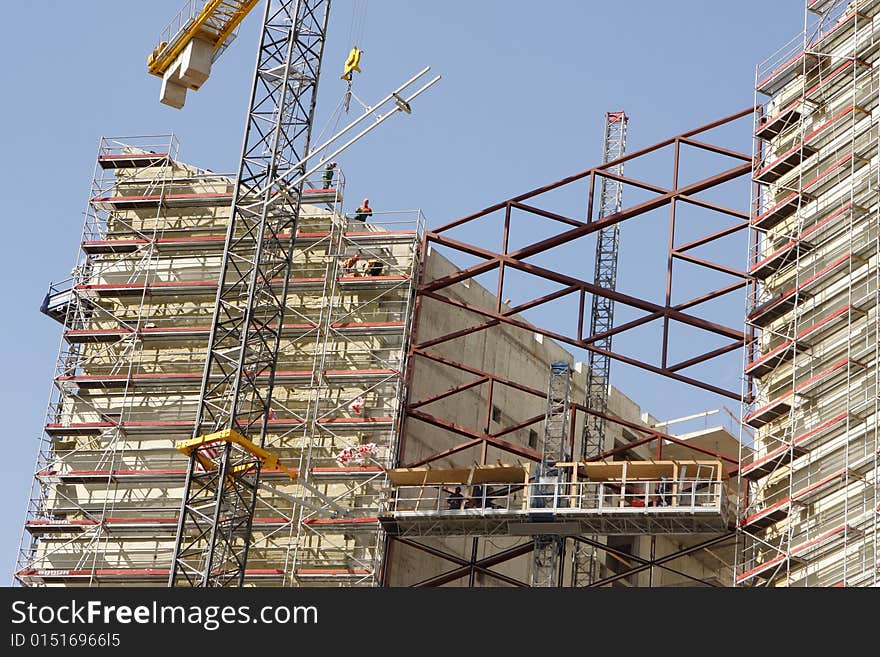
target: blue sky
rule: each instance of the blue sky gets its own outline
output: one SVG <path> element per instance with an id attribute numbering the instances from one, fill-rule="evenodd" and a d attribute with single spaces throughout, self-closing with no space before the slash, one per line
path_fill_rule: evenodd
<path id="1" fill-rule="evenodd" d="M 629 152 L 747 107 L 753 102 L 754 67 L 802 28 L 803 0 L 744 0 L 735 3 L 692 0 L 607 2 L 558 0 L 541 3 L 499 0 L 430 2 L 333 0 L 316 130 L 323 130 L 345 87 L 337 76 L 349 48 L 354 17 L 364 21 L 362 73 L 356 80 L 355 93 L 372 103 L 427 64 L 444 79 L 416 102 L 413 115 L 395 117 L 338 159 L 348 178 L 347 205 L 368 195 L 375 209 L 422 209 L 433 227 L 600 162 L 604 111 L 624 109 L 630 117 Z M 49 281 L 67 278 L 74 263 L 99 137 L 175 132 L 181 142 L 180 158 L 218 172 L 236 170 L 261 10 L 254 11 L 202 90 L 191 93 L 182 112 L 158 104 L 159 80 L 146 74 L 145 61 L 160 31 L 182 3 L 178 0 L 65 2 L 14 3 L 6 12 L 6 33 L 0 44 L 6 102 L 2 103 L 5 247 L 2 266 L 4 320 L 0 325 L 3 364 L 2 395 L 7 449 L 0 463 L 0 582 L 12 572 L 60 335 L 60 325 L 37 312 Z M 711 402 L 643 387 L 642 378 L 615 369 L 611 381 L 657 416 L 667 418 Z M 648 239 L 633 232 L 621 260 L 621 284 L 636 286 Z M 750 146 L 747 122 L 731 144 L 748 153 Z M 736 385 L 737 371 L 724 374 Z"/>

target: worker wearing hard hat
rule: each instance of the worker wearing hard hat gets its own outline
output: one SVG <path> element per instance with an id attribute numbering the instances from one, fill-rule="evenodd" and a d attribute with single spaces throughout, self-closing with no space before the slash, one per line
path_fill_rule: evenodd
<path id="1" fill-rule="evenodd" d="M 369 205 L 369 198 L 364 198 L 362 205 L 355 209 L 354 219 L 365 223 L 368 217 L 372 216 L 373 213 L 371 208 Z"/>
<path id="2" fill-rule="evenodd" d="M 334 160 L 334 162 L 329 162 L 325 167 L 322 178 L 323 182 L 323 189 L 331 189 L 335 170 L 337 164 Z"/>

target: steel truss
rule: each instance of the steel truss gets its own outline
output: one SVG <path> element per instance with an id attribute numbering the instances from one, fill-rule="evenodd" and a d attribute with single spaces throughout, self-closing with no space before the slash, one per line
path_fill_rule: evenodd
<path id="1" fill-rule="evenodd" d="M 742 447 L 741 488 L 749 491 L 743 507 L 735 583 L 742 586 L 870 586 L 879 582 L 877 528 L 879 506 L 877 434 L 878 292 L 880 280 L 877 265 L 878 213 L 877 114 L 880 85 L 875 68 L 880 57 L 880 2 L 813 1 L 805 3 L 805 30 L 756 69 L 755 154 L 752 231 L 749 260 L 753 280 L 746 317 L 750 334 L 744 369 L 753 400 L 744 404 L 743 420 L 757 430 L 755 444 Z"/>
<path id="2" fill-rule="evenodd" d="M 587 406 L 603 412 L 607 410 L 610 381 L 611 358 L 606 354 L 611 350 L 612 336 L 610 332 L 614 323 L 614 303 L 611 299 L 598 295 L 593 295 L 589 331 L 591 335 L 606 335 L 595 343 L 603 352 L 590 351 L 588 358 L 586 394 Z M 593 281 L 596 285 L 609 290 L 616 290 L 619 247 L 620 224 L 615 224 L 598 231 Z M 621 159 L 625 153 L 628 118 L 623 111 L 606 112 L 602 164 Z M 591 581 L 595 574 L 596 558 L 595 550 L 585 543 L 577 543 L 572 552 L 572 585 L 582 586 Z M 587 459 L 601 453 L 605 448 L 605 424 L 601 416 L 590 416 L 585 419 L 581 441 L 581 458 Z M 622 181 L 603 177 L 600 184 L 599 219 L 615 214 L 621 210 L 623 186 Z M 611 168 L 610 172 L 620 177 L 623 173 L 623 164 Z"/>
<path id="3" fill-rule="evenodd" d="M 489 556 L 477 557 L 478 538 L 473 538 L 470 558 L 464 558 L 454 553 L 408 538 L 396 537 L 392 543 L 397 549 L 408 548 L 454 565 L 451 569 L 412 584 L 413 587 L 439 587 L 467 578 L 465 586 L 474 587 L 479 576 L 489 578 L 497 585 L 505 585 L 513 587 L 529 587 L 528 583 L 500 572 L 492 568 L 518 560 L 536 549 L 536 543 L 532 540 L 505 548 Z M 652 580 L 656 569 L 675 574 L 693 585 L 717 587 L 721 585 L 718 581 L 698 578 L 670 565 L 673 562 L 710 548 L 716 549 L 732 545 L 736 539 L 733 531 L 700 540 L 688 546 L 664 555 L 652 554 L 649 559 L 641 558 L 586 537 L 569 537 L 572 542 L 586 544 L 598 551 L 614 555 L 622 566 L 620 571 L 584 585 L 593 588 L 610 586 L 646 571 Z"/>
<path id="4" fill-rule="evenodd" d="M 308 153 L 330 5 L 330 0 L 274 0 L 267 2 L 239 170 L 226 237 L 208 351 L 193 437 L 232 428 L 262 447 L 265 442 L 301 200 L 302 182 L 289 187 L 278 174 L 299 165 L 301 175 L 306 173 L 304 159 Z M 238 463 L 229 444 L 218 454 L 198 450 L 191 458 L 168 585 L 207 586 L 243 585 L 260 473 L 260 463 Z M 200 473 L 197 454 L 216 462 L 214 469 Z M 228 476 L 232 467 L 245 466 L 234 476 Z M 271 282 L 281 278 L 280 291 Z"/>
<path id="5" fill-rule="evenodd" d="M 398 461 L 401 467 L 417 467 L 477 450 L 475 460 L 487 464 L 490 450 L 540 463 L 541 453 L 509 438 L 543 420 L 543 414 L 491 430 L 493 399 L 507 390 L 542 399 L 546 393 L 495 371 L 474 367 L 454 358 L 456 340 L 502 327 L 552 339 L 562 344 L 602 355 L 675 381 L 687 383 L 731 399 L 741 399 L 741 393 L 685 373 L 688 368 L 724 357 L 742 348 L 747 338 L 743 331 L 708 320 L 699 313 L 701 305 L 721 299 L 737 299 L 748 283 L 747 273 L 690 253 L 693 249 L 744 233 L 748 227 L 749 213 L 702 199 L 700 194 L 752 173 L 752 156 L 706 142 L 704 134 L 753 114 L 753 107 L 610 162 L 499 203 L 426 233 L 424 248 L 439 248 L 445 253 L 479 259 L 479 263 L 430 281 L 422 274 L 417 297 L 416 333 L 409 355 L 408 387 L 420 368 L 443 367 L 456 372 L 462 383 L 448 390 L 407 401 L 404 440 L 417 426 L 462 440 L 439 445 L 433 455 L 408 458 L 404 441 Z M 535 264 L 533 256 L 551 257 L 556 248 L 666 206 L 670 212 L 665 297 L 660 303 L 629 295 Z M 585 417 L 598 416 L 611 425 L 624 426 L 639 438 L 595 456 L 598 461 L 655 440 L 658 457 L 664 444 L 682 442 L 672 436 L 571 401 L 570 445 L 574 445 L 574 430 Z M 643 326 L 653 321 L 663 322 L 662 342 L 655 362 L 597 346 L 598 340 Z M 732 276 L 735 282 L 674 304 L 672 264 L 680 261 Z M 586 334 L 584 318 L 592 294 L 644 312 L 644 316 L 595 335 Z M 669 188 L 613 173 L 614 169 L 639 158 L 653 155 L 665 148 L 672 150 L 673 187 Z M 652 198 L 598 219 L 594 188 L 605 178 L 652 193 Z M 690 355 L 674 363 L 669 356 L 670 326 L 680 324 L 726 339 L 724 346 Z M 682 204 L 694 206 L 727 222 L 725 227 L 684 242 L 675 237 L 676 208 Z M 571 295 L 577 302 L 576 331 L 554 330 L 537 321 L 526 321 L 520 314 Z M 587 222 L 542 207 L 542 200 L 565 187 L 587 183 L 589 187 Z M 679 185 L 680 154 L 690 148 L 714 154 L 731 165 L 696 181 Z M 432 412 L 430 404 L 478 389 L 486 403 L 476 421 L 466 423 Z M 558 291 L 523 300 L 508 308 L 503 305 L 506 272 L 525 273 L 556 286 Z M 418 320 L 427 302 L 462 313 L 475 321 L 465 328 L 429 336 Z M 561 233 L 512 249 L 511 226 L 518 216 L 547 219 L 563 227 Z M 484 287 L 487 274 L 497 277 L 491 308 L 466 303 L 442 293 L 478 277 Z M 485 221 L 498 216 L 504 225 L 496 242 L 502 245 L 500 252 L 449 235 Z M 731 464 L 734 470 L 737 459 L 708 450 L 698 450 Z"/>
<path id="6" fill-rule="evenodd" d="M 589 329 L 590 335 L 604 335 L 594 343 L 601 351 L 590 351 L 588 360 L 587 381 L 587 405 L 603 412 L 607 409 L 610 369 L 611 332 L 614 322 L 614 302 L 610 298 L 593 294 Z M 608 290 L 616 290 L 619 244 L 620 224 L 616 223 L 599 231 L 597 237 L 594 277 L 594 284 Z M 622 111 L 606 113 L 602 164 L 622 159 L 625 153 L 626 135 L 628 117 Z M 623 182 L 618 178 L 601 177 L 598 220 L 620 213 L 622 205 Z M 581 447 L 581 457 L 587 459 L 604 451 L 604 422 L 600 416 L 590 416 L 584 426 Z M 623 163 L 609 168 L 609 172 L 619 177 L 623 175 Z"/>

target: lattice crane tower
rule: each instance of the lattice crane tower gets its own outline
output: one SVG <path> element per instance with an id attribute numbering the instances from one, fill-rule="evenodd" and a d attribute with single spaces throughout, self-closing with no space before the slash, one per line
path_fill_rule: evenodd
<path id="1" fill-rule="evenodd" d="M 613 327 L 614 301 L 606 296 L 593 295 L 589 336 L 603 335 L 592 344 L 603 352 L 590 351 L 588 360 L 586 401 L 587 407 L 605 414 L 608 398 L 612 335 L 605 335 Z M 616 288 L 620 224 L 616 223 L 599 231 L 597 241 L 594 275 L 594 284 L 611 291 Z M 624 156 L 628 118 L 623 111 L 606 112 L 603 154 L 603 165 L 618 159 Z M 601 416 L 588 414 L 585 420 L 582 441 L 582 457 L 586 459 L 602 453 L 605 421 Z M 622 204 L 622 181 L 602 176 L 598 220 L 620 211 Z M 624 164 L 620 163 L 607 168 L 608 173 L 622 177 Z"/>
<path id="2" fill-rule="evenodd" d="M 303 183 L 289 185 L 285 181 L 292 168 L 300 177 L 306 173 L 304 159 L 308 153 L 331 0 L 267 0 L 238 174 L 226 236 L 217 296 L 203 377 L 182 506 L 169 581 L 169 586 L 242 586 L 263 459 L 243 441 L 226 439 L 239 436 L 260 447 L 265 440 L 285 307 Z"/>

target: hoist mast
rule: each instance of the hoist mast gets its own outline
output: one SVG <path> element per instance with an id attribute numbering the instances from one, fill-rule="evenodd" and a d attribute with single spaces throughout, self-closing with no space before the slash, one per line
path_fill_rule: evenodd
<path id="1" fill-rule="evenodd" d="M 570 461 L 571 452 L 569 442 L 569 421 L 571 386 L 571 368 L 568 362 L 553 362 L 550 367 L 542 449 L 542 458 L 536 473 L 537 497 L 532 503 L 537 506 L 556 507 L 555 492 L 565 476 L 562 470 L 556 467 L 557 463 Z M 565 541 L 564 537 L 556 534 L 541 534 L 534 537 L 533 559 L 530 585 L 534 587 L 552 587 L 560 585 L 561 570 Z"/>

